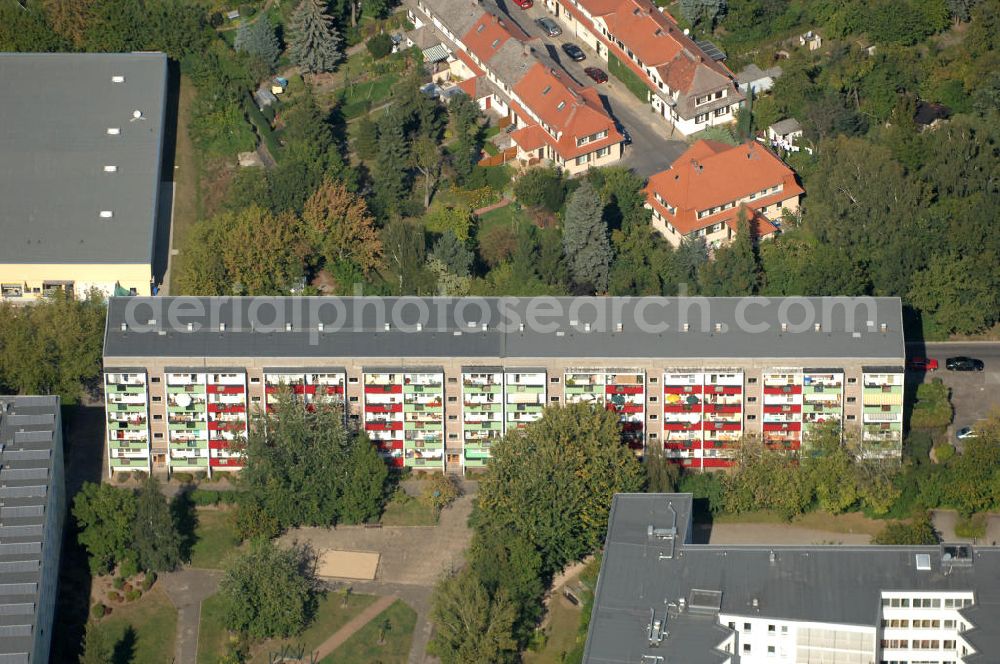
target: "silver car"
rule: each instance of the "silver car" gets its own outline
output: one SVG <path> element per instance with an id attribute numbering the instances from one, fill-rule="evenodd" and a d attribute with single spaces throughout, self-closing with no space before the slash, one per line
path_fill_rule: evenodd
<path id="1" fill-rule="evenodd" d="M 562 35 L 562 29 L 557 25 L 555 21 L 547 17 L 536 19 L 536 24 L 540 26 L 547 35 L 551 37 Z"/>

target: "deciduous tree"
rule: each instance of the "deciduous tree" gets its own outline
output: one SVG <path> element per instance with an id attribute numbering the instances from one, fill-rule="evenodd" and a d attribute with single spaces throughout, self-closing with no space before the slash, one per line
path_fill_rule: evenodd
<path id="1" fill-rule="evenodd" d="M 181 561 L 181 539 L 166 499 L 161 490 L 158 480 L 150 475 L 137 494 L 133 532 L 134 541 L 133 545 L 138 557 L 138 561 L 142 569 L 154 572 L 174 570 Z"/>
<path id="2" fill-rule="evenodd" d="M 450 576 L 441 582 L 435 590 L 431 613 L 431 619 L 435 629 L 427 650 L 441 659 L 443 664 L 466 664 L 470 662 L 512 663 L 518 661 L 518 645 L 513 635 L 514 624 L 517 616 L 517 609 L 503 590 L 492 596 L 471 568 Z"/>
<path id="3" fill-rule="evenodd" d="M 135 495 L 130 490 L 118 488 L 108 484 L 99 484 L 86 482 L 75 498 L 72 512 L 79 530 L 78 539 L 88 552 L 91 572 L 95 574 L 108 574 L 130 553 L 133 543 L 133 528 L 137 506 Z"/>
<path id="4" fill-rule="evenodd" d="M 351 261 L 367 275 L 374 271 L 381 265 L 382 245 L 375 223 L 363 198 L 349 191 L 342 182 L 327 179 L 306 202 L 303 209 L 304 232 L 308 243 L 329 264 L 341 261 Z"/>

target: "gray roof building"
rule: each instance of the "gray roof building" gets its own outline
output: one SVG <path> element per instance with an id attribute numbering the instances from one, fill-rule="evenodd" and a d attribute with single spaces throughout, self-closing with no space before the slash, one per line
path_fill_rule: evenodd
<path id="1" fill-rule="evenodd" d="M 885 654 L 886 611 L 909 611 L 909 599 L 900 610 L 888 597 L 915 596 L 926 598 L 966 595 L 965 605 L 944 603 L 967 629 L 953 628 L 952 652 L 964 641 L 971 650 L 957 659 L 969 664 L 1000 661 L 1000 548 L 965 545 L 907 546 L 717 546 L 692 543 L 691 494 L 619 494 L 613 500 L 606 543 L 583 660 L 585 664 L 707 663 L 766 661 L 759 643 L 780 643 L 785 628 L 792 627 L 786 658 L 776 647 L 767 651 L 770 661 L 830 662 L 879 661 L 873 657 L 836 659 L 830 650 L 882 653 L 881 659 L 893 659 Z M 826 629 L 826 660 L 815 652 L 817 629 Z M 914 609 L 918 617 L 939 618 L 942 604 Z M 753 634 L 752 625 L 761 622 L 767 627 Z M 947 636 L 923 631 L 926 638 Z M 755 638 L 755 650 L 747 646 Z"/>
<path id="2" fill-rule="evenodd" d="M 111 298 L 104 347 L 105 358 L 156 357 L 327 357 L 610 358 L 681 360 L 765 359 L 856 360 L 873 364 L 902 364 L 905 353 L 900 299 L 896 298 L 599 298 L 514 298 L 242 297 Z"/>
<path id="3" fill-rule="evenodd" d="M 161 163 L 166 93 L 166 56 L 160 53 L 94 54 L 1 53 L 0 58 L 0 89 L 4 90 L 0 128 L 0 263 L 71 264 L 95 264 L 152 263 Z"/>
<path id="4" fill-rule="evenodd" d="M 0 662 L 7 664 L 47 663 L 49 658 L 64 514 L 64 482 L 59 398 L 54 396 L 0 396 Z"/>

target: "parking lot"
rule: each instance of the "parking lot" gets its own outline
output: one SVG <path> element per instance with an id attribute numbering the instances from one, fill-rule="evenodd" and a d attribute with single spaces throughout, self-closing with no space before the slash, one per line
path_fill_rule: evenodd
<path id="1" fill-rule="evenodd" d="M 652 111 L 649 105 L 636 98 L 623 84 L 610 74 L 607 83 L 595 84 L 584 72 L 584 67 L 595 66 L 607 72 L 607 63 L 584 42 L 566 33 L 566 25 L 551 15 L 539 0 L 528 10 L 519 9 L 511 0 L 498 0 L 498 5 L 508 13 L 511 19 L 529 35 L 541 39 L 536 48 L 544 48 L 550 58 L 556 61 L 571 78 L 582 85 L 593 87 L 598 91 L 608 111 L 631 135 L 632 143 L 626 147 L 622 164 L 632 168 L 641 176 L 648 176 L 658 171 L 666 169 L 687 148 L 687 144 L 680 135 L 671 138 L 671 125 Z M 534 21 L 543 17 L 550 17 L 565 31 L 561 36 L 549 37 Z M 574 43 L 586 53 L 586 61 L 574 62 L 560 49 L 563 43 Z"/>
<path id="2" fill-rule="evenodd" d="M 950 434 L 954 443 L 954 432 L 965 426 L 973 426 L 1000 406 L 1000 343 L 929 343 L 924 347 L 910 346 L 907 351 L 913 356 L 929 357 L 939 362 L 939 369 L 924 376 L 925 382 L 939 377 L 952 391 L 951 397 L 955 412 Z M 966 356 L 982 360 L 986 364 L 983 372 L 959 372 L 945 370 L 946 357 Z"/>

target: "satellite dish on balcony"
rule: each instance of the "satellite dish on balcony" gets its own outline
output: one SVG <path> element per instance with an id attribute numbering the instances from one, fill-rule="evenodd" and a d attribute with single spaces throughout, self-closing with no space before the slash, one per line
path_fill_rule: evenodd
<path id="1" fill-rule="evenodd" d="M 186 394 L 179 394 L 175 399 L 176 404 L 181 408 L 185 408 L 191 405 L 192 399 L 190 395 Z"/>

